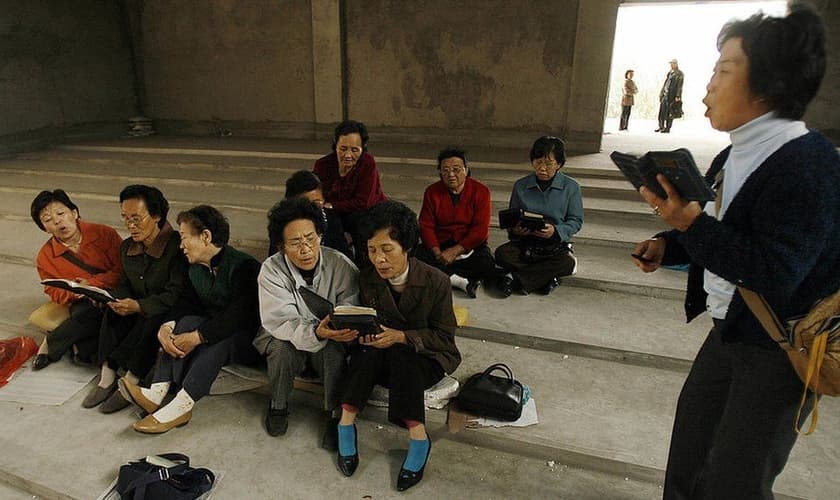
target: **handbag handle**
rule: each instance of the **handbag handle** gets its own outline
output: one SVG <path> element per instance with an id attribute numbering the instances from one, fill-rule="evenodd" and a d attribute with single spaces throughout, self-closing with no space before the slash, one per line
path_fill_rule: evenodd
<path id="1" fill-rule="evenodd" d="M 482 375 L 487 377 L 491 373 L 496 370 L 501 370 L 507 376 L 510 381 L 515 381 L 512 371 L 506 364 L 502 363 L 495 363 L 487 368 Z"/>
<path id="2" fill-rule="evenodd" d="M 174 475 L 181 474 L 190 467 L 186 464 L 180 464 L 170 468 L 160 467 L 153 471 L 151 471 L 131 482 L 127 487 L 125 491 L 126 495 L 132 492 L 137 492 L 132 496 L 133 500 L 145 500 L 146 487 L 150 484 L 161 481 L 165 481 Z M 179 455 L 177 454 L 169 454 L 172 455 Z M 163 457 L 165 455 L 158 455 Z"/>
<path id="3" fill-rule="evenodd" d="M 179 462 L 186 466 L 190 466 L 190 461 L 189 457 L 183 454 L 177 453 L 166 453 L 156 455 L 160 457 L 175 462 Z"/>

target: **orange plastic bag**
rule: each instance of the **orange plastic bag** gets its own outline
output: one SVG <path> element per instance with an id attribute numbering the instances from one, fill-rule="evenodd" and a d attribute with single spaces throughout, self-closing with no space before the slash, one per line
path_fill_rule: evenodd
<path id="1" fill-rule="evenodd" d="M 10 339 L 0 340 L 0 387 L 5 386 L 13 373 L 38 351 L 38 347 L 34 340 L 28 337 L 15 337 Z"/>

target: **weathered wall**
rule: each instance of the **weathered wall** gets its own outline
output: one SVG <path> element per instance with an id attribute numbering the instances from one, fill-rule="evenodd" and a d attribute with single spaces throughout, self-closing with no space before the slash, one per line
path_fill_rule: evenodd
<path id="1" fill-rule="evenodd" d="M 309 1 L 295 0 L 213 0 L 182 0 L 176 1 L 148 0 L 143 3 L 142 19 L 143 61 L 147 115 L 156 119 L 195 121 L 223 120 L 253 122 L 292 122 L 309 123 L 314 122 L 312 39 L 312 21 Z"/>
<path id="2" fill-rule="evenodd" d="M 134 95 L 132 85 L 131 59 L 121 28 L 120 10 L 117 3 L 109 0 L 28 0 L 0 2 L 0 136 L 37 129 L 92 122 L 125 121 L 134 111 Z"/>
<path id="3" fill-rule="evenodd" d="M 481 134 L 490 131 L 513 131 L 530 135 L 549 132 L 559 134 L 565 130 L 565 119 L 570 98 L 578 12 L 578 0 L 534 0 L 527 2 L 491 1 L 458 3 L 445 0 L 420 0 L 412 2 L 398 2 L 386 0 L 355 0 L 346 2 L 347 114 L 373 127 L 395 127 L 399 129 L 422 129 Z"/>
<path id="4" fill-rule="evenodd" d="M 822 14 L 827 30 L 827 47 L 828 55 L 826 75 L 817 96 L 811 104 L 805 116 L 805 120 L 809 127 L 820 130 L 831 138 L 836 145 L 840 146 L 840 86 L 837 82 L 840 82 L 840 3 L 836 0 L 822 0 L 814 3 Z"/>

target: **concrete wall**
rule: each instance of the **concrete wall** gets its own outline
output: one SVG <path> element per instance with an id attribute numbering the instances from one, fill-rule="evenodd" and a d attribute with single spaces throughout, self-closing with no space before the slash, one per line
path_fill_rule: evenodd
<path id="1" fill-rule="evenodd" d="M 107 0 L 29 0 L 0 2 L 0 136 L 24 132 L 43 128 L 93 122 L 124 121 L 134 112 L 134 96 L 130 54 L 122 32 L 119 3 Z"/>
<path id="2" fill-rule="evenodd" d="M 806 124 L 811 128 L 820 130 L 832 139 L 835 144 L 840 146 L 840 85 L 837 84 L 840 80 L 840 3 L 836 0 L 820 0 L 814 3 L 821 12 L 828 31 L 827 36 L 827 67 L 826 74 L 818 94 L 809 107 L 805 117 Z"/>

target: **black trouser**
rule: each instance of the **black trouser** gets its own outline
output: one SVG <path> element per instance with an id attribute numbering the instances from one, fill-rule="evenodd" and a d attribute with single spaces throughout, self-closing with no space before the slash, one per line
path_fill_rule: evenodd
<path id="1" fill-rule="evenodd" d="M 456 274 L 459 276 L 472 280 L 479 279 L 486 279 L 495 275 L 495 262 L 492 253 L 486 244 L 476 247 L 471 255 L 467 258 L 455 260 L 452 264 L 444 265 L 435 258 L 434 254 L 421 243 L 415 248 L 415 257 L 422 261 L 439 269 L 448 275 Z M 443 250 L 455 245 L 452 241 L 441 243 L 440 249 Z"/>
<path id="2" fill-rule="evenodd" d="M 98 350 L 98 341 L 103 315 L 102 311 L 88 300 L 81 300 L 70 305 L 70 317 L 47 335 L 48 355 L 51 361 L 57 361 L 75 344 L 78 350 L 79 359 L 94 361 Z"/>
<path id="3" fill-rule="evenodd" d="M 626 130 L 628 127 L 629 119 L 631 112 L 632 106 L 622 106 L 622 110 L 620 120 L 619 130 Z"/>
<path id="4" fill-rule="evenodd" d="M 546 286 L 552 279 L 570 275 L 574 272 L 576 264 L 575 258 L 572 252 L 560 252 L 555 255 L 540 257 L 533 256 L 529 259 L 523 256 L 523 249 L 530 243 L 518 240 L 508 242 L 497 248 L 495 254 L 497 263 L 504 269 L 511 272 L 513 276 L 519 280 L 524 290 L 530 292 Z"/>
<path id="5" fill-rule="evenodd" d="M 804 386 L 781 349 L 740 342 L 724 343 L 717 329 L 713 327 L 697 356 L 679 397 L 671 441 L 664 490 L 664 499 L 771 499 L 774 480 L 784 467 L 797 436 L 793 426 Z M 810 412 L 810 406 L 803 410 L 803 421 Z"/>
<path id="6" fill-rule="evenodd" d="M 130 371 L 140 379 L 144 379 L 154 364 L 160 344 L 157 338 L 157 333 L 162 322 L 164 315 L 158 315 L 146 317 L 139 313 L 126 316 L 118 315 L 108 309 L 103 321 L 99 341 L 99 361 L 107 361 L 111 369 L 123 368 Z"/>
<path id="7" fill-rule="evenodd" d="M 324 210 L 325 217 L 327 222 L 327 229 L 322 240 L 323 245 L 339 251 L 352 260 L 353 258 L 353 252 L 351 251 L 344 234 L 344 230 L 341 219 L 333 210 Z M 273 239 L 269 234 L 270 239 L 269 243 L 268 252 L 268 257 L 281 250 L 278 246 L 281 241 Z"/>
<path id="8" fill-rule="evenodd" d="M 671 115 L 671 102 L 667 96 L 664 96 L 660 101 L 660 105 L 658 117 L 659 129 L 661 130 L 670 131 L 672 125 L 673 119 Z"/>
<path id="9" fill-rule="evenodd" d="M 338 214 L 344 231 L 348 232 L 351 236 L 354 254 L 354 261 L 360 269 L 371 266 L 367 251 L 367 241 L 362 237 L 361 232 L 364 220 L 365 212 L 359 212 L 355 213 L 346 213 Z"/>
<path id="10" fill-rule="evenodd" d="M 438 362 L 414 351 L 413 347 L 402 344 L 397 344 L 385 349 L 361 346 L 357 344 L 352 348 L 347 380 L 347 388 L 342 402 L 351 405 L 360 410 L 364 408 L 375 385 L 380 385 L 389 389 L 389 397 L 388 420 L 398 425 L 405 426 L 404 420 L 425 421 L 424 391 L 439 382 L 444 377 L 445 372 Z"/>

